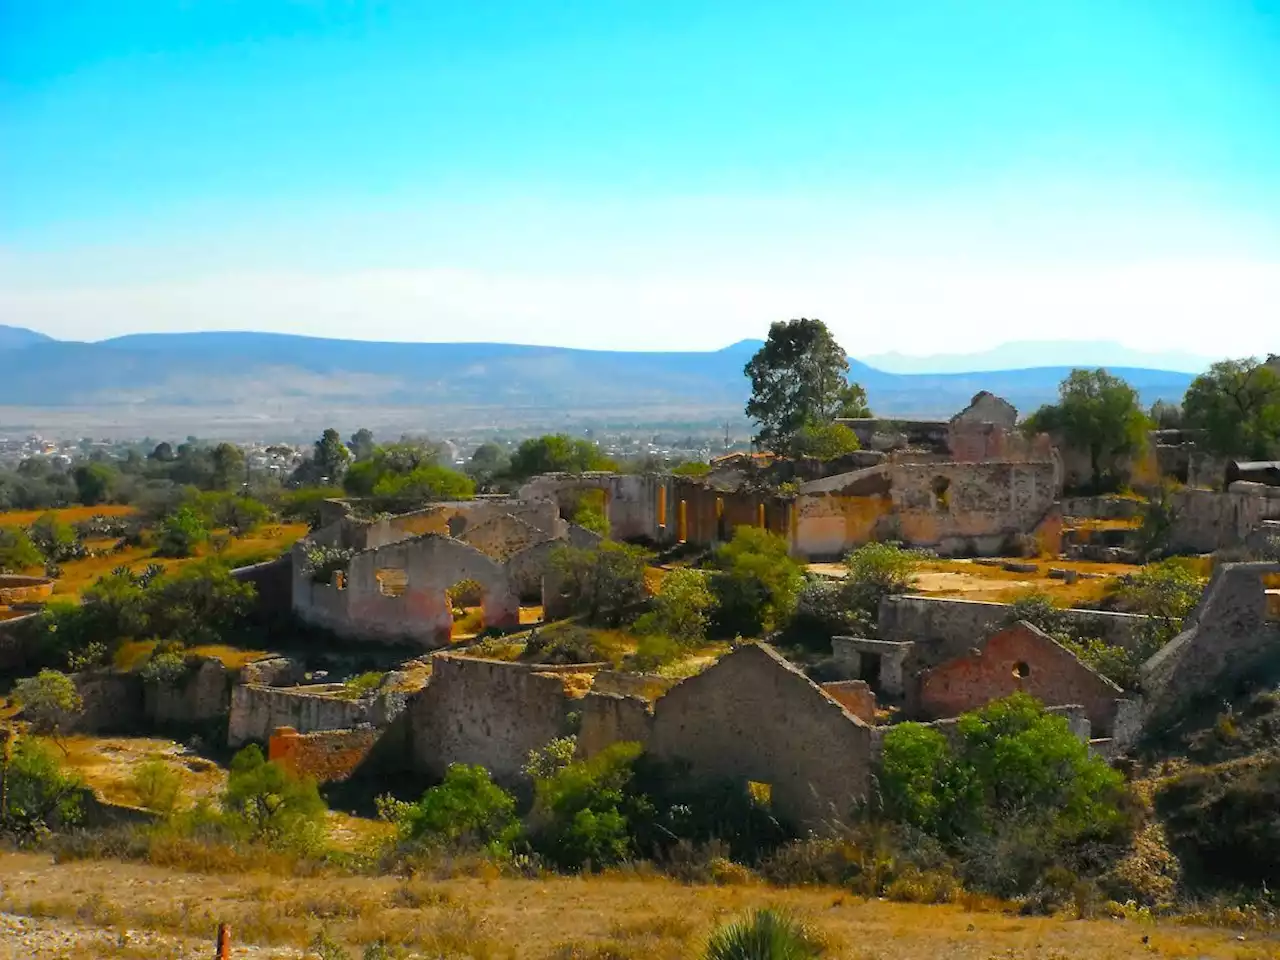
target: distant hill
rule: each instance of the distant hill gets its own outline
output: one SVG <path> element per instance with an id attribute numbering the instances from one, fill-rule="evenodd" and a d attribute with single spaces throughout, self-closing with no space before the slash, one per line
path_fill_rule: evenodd
<path id="1" fill-rule="evenodd" d="M 24 328 L 0 324 L 0 350 L 6 350 L 23 347 L 42 342 L 53 342 L 51 338 L 41 333 Z"/>
<path id="2" fill-rule="evenodd" d="M 94 343 L 61 342 L 30 332 L 4 328 L 16 342 L 0 357 L 0 407 L 93 410 L 97 418 L 121 425 L 158 408 L 181 411 L 185 423 L 230 416 L 293 424 L 301 431 L 336 411 L 374 421 L 377 411 L 393 409 L 436 422 L 547 423 L 594 418 L 616 422 L 689 422 L 739 416 L 749 388 L 742 368 L 761 342 L 746 341 L 712 352 L 617 352 L 487 343 L 396 343 L 325 339 L 281 334 L 226 332 L 131 335 Z M 851 359 L 851 377 L 865 386 L 877 413 L 919 417 L 949 416 L 984 388 L 1005 397 L 1025 413 L 1052 399 L 1068 367 L 1052 366 L 994 372 L 903 375 L 887 372 Z M 1158 398 L 1180 399 L 1191 378 L 1187 374 L 1156 369 L 1116 368 L 1149 403 Z M 10 424 L 29 422 L 9 415 Z"/>
<path id="3" fill-rule="evenodd" d="M 1020 341 L 1007 343 L 986 351 L 963 354 L 908 355 L 895 352 L 866 356 L 865 362 L 885 372 L 904 374 L 923 373 L 954 373 L 1008 370 L 1067 365 L 1078 367 L 1133 368 L 1156 369 L 1193 373 L 1203 372 L 1213 362 L 1210 358 L 1184 352 L 1136 350 L 1115 342 L 1097 341 Z"/>

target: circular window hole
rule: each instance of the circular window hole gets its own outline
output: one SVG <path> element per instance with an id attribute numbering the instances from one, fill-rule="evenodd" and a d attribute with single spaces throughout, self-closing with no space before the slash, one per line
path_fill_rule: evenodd
<path id="1" fill-rule="evenodd" d="M 1013 669 L 1013 674 L 1016 678 L 1025 679 L 1030 675 L 1030 666 L 1025 662 L 1020 661 L 1015 663 Z"/>

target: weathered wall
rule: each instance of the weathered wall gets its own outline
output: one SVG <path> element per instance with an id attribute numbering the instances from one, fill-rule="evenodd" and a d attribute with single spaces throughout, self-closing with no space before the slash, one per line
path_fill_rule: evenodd
<path id="1" fill-rule="evenodd" d="M 773 809 L 784 819 L 813 827 L 847 818 L 854 802 L 866 797 L 870 776 L 871 730 L 771 649 L 754 643 L 735 650 L 702 673 L 681 682 L 655 703 L 650 749 L 657 757 L 688 760 L 697 777 L 770 783 Z"/>
<path id="2" fill-rule="evenodd" d="M 1247 674 L 1264 657 L 1280 652 L 1280 624 L 1270 617 L 1263 577 L 1280 574 L 1280 563 L 1221 564 L 1215 571 L 1199 605 L 1187 621 L 1187 628 L 1149 660 L 1141 670 L 1141 687 L 1145 697 L 1145 712 L 1148 718 L 1173 713 L 1196 697 L 1213 694 Z"/>
<path id="3" fill-rule="evenodd" d="M 661 541 L 666 539 L 667 528 L 674 530 L 675 513 L 672 498 L 667 494 L 665 516 L 659 516 L 659 488 L 671 488 L 671 478 L 657 475 L 627 475 L 607 473 L 586 473 L 582 474 L 549 474 L 533 478 L 519 489 L 517 496 L 520 500 L 552 503 L 557 511 L 570 508 L 573 501 L 585 490 L 603 490 L 606 497 L 606 514 L 609 519 L 612 537 L 622 540 L 642 539 Z"/>
<path id="4" fill-rule="evenodd" d="M 110 670 L 93 670 L 70 675 L 83 701 L 83 710 L 72 722 L 71 729 L 85 733 L 133 733 L 141 729 L 143 722 L 143 698 L 141 677 L 132 673 L 121 673 Z"/>
<path id="5" fill-rule="evenodd" d="M 28 664 L 30 657 L 28 643 L 33 634 L 32 628 L 40 614 L 33 613 L 0 621 L 0 671 L 12 671 L 20 673 Z"/>
<path id="6" fill-rule="evenodd" d="M 952 425 L 959 423 L 987 423 L 999 426 L 1007 430 L 1012 430 L 1017 422 L 1017 409 L 1006 400 L 987 391 L 979 391 L 972 399 L 969 405 L 950 420 Z"/>
<path id="7" fill-rule="evenodd" d="M 469 545 L 448 537 L 429 534 L 359 553 L 349 563 L 345 576 L 324 584 L 316 584 L 300 569 L 294 576 L 294 609 L 302 619 L 352 639 L 392 642 L 410 640 L 429 648 L 445 645 L 450 638 L 453 620 L 447 590 L 461 580 L 476 580 L 484 590 L 483 614 L 485 627 L 512 628 L 519 624 L 519 601 L 511 587 L 505 566 Z M 389 593 L 378 574 L 384 571 L 403 573 L 404 587 L 397 593 Z"/>
<path id="8" fill-rule="evenodd" d="M 374 721 L 374 703 L 372 699 L 354 700 L 342 699 L 315 688 L 276 688 L 244 684 L 233 687 L 228 728 L 228 746 L 237 747 L 251 741 L 267 743 L 272 732 L 281 727 L 290 727 L 302 733 L 353 728 Z"/>
<path id="9" fill-rule="evenodd" d="M 1265 497 L 1246 492 L 1219 492 L 1189 489 L 1173 492 L 1171 499 L 1174 518 L 1170 539 L 1172 550 L 1203 553 L 1243 544 L 1250 533 L 1265 520 L 1280 520 L 1280 497 Z"/>
<path id="10" fill-rule="evenodd" d="M 293 571 L 293 561 L 290 554 L 273 560 L 236 569 L 230 572 L 237 581 L 252 583 L 255 588 L 255 601 L 252 613 L 262 617 L 287 613 L 291 606 Z"/>
<path id="11" fill-rule="evenodd" d="M 876 724 L 876 696 L 869 684 L 861 680 L 841 680 L 821 684 L 821 689 L 829 696 L 838 702 L 853 716 L 870 725 Z"/>
<path id="12" fill-rule="evenodd" d="M 204 659 L 178 683 L 145 682 L 143 688 L 145 714 L 151 722 L 161 726 L 192 726 L 210 723 L 226 716 L 230 709 L 231 674 L 218 659 Z"/>
<path id="13" fill-rule="evenodd" d="M 805 557 L 834 557 L 871 540 L 897 539 L 915 546 L 928 546 L 946 554 L 996 554 L 1010 535 L 1035 533 L 1053 510 L 1057 494 L 1057 467 L 1053 461 L 975 463 L 936 462 L 928 463 L 897 462 L 800 486 L 792 548 Z"/>
<path id="14" fill-rule="evenodd" d="M 549 539 L 551 535 L 510 514 L 501 514 L 469 528 L 458 538 L 491 558 L 503 562 L 526 548 Z"/>
<path id="15" fill-rule="evenodd" d="M 915 642 L 912 658 L 916 666 L 930 666 L 962 654 L 988 636 L 1007 625 L 1012 611 L 1011 605 L 991 602 L 919 596 L 896 596 L 883 599 L 878 608 L 877 636 L 883 640 Z M 1146 617 L 1121 613 L 1085 610 L 1062 610 L 1061 614 L 1077 631 L 1097 637 L 1112 645 L 1131 649 L 1138 641 Z"/>
<path id="16" fill-rule="evenodd" d="M 542 602 L 544 579 L 550 570 L 551 557 L 559 547 L 567 545 L 582 549 L 590 549 L 599 545 L 603 539 L 600 535 L 574 524 L 569 524 L 565 539 L 544 540 L 532 544 L 511 555 L 506 561 L 506 568 L 512 589 L 520 600 L 531 602 Z"/>
<path id="17" fill-rule="evenodd" d="M 907 706 L 923 720 L 959 715 L 1016 692 L 1026 692 L 1048 705 L 1082 704 L 1097 736 L 1109 736 L 1113 729 L 1118 700 L 1124 695 L 1119 687 L 1081 662 L 1070 652 L 1030 624 L 1023 622 L 996 633 L 975 651 L 932 668 L 921 675 Z"/>
<path id="18" fill-rule="evenodd" d="M 1107 496 L 1064 497 L 1059 504 L 1064 517 L 1080 519 L 1122 520 L 1132 520 L 1141 516 L 1144 505 L 1142 501 L 1132 497 L 1111 495 Z"/>
<path id="19" fill-rule="evenodd" d="M 528 665 L 439 654 L 434 657 L 432 675 L 426 687 L 410 700 L 410 746 L 415 770 L 432 777 L 442 777 L 450 764 L 457 762 L 485 765 L 497 780 L 508 782 L 518 779 L 529 753 L 567 732 L 567 714 L 570 702 L 561 680 L 555 675 L 531 671 Z"/>
<path id="20" fill-rule="evenodd" d="M 273 731 L 268 742 L 268 760 L 278 763 L 298 776 L 312 779 L 319 783 L 339 782 L 347 779 L 361 766 L 379 738 L 381 732 L 371 727 L 300 734 L 294 729 L 285 727 Z"/>
<path id="21" fill-rule="evenodd" d="M 643 699 L 611 693 L 590 692 L 575 706 L 580 712 L 580 724 L 578 732 L 578 750 L 588 759 L 612 744 L 620 742 L 634 742 L 647 743 L 651 732 L 652 716 L 649 703 Z"/>
<path id="22" fill-rule="evenodd" d="M 49 578 L 24 576 L 7 574 L 0 574 L 0 607 L 44 601 L 52 595 L 55 581 Z"/>

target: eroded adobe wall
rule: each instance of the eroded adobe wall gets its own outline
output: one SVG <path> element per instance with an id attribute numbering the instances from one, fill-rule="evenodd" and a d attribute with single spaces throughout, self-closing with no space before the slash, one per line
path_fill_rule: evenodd
<path id="1" fill-rule="evenodd" d="M 1145 712 L 1148 718 L 1175 713 L 1198 697 L 1217 694 L 1249 673 L 1264 658 L 1280 654 L 1280 625 L 1269 610 L 1264 577 L 1280 576 L 1280 563 L 1221 564 L 1215 571 L 1198 607 L 1188 619 L 1188 628 L 1158 652 L 1142 667 L 1140 684 L 1145 698 Z"/>
<path id="2" fill-rule="evenodd" d="M 626 475 L 606 473 L 587 473 L 582 475 L 550 474 L 533 478 L 520 488 L 517 495 L 521 501 L 552 503 L 556 511 L 567 510 L 584 490 L 603 490 L 606 497 L 606 511 L 613 537 L 620 540 L 665 540 L 667 531 L 674 529 L 675 515 L 673 499 L 670 495 L 671 478 L 657 475 Z"/>
<path id="3" fill-rule="evenodd" d="M 272 732 L 268 742 L 268 760 L 279 763 L 297 776 L 313 779 L 318 783 L 340 782 L 348 779 L 364 762 L 379 739 L 380 731 L 367 727 L 358 729 L 336 730 L 302 734 L 291 728 L 280 728 Z"/>
<path id="4" fill-rule="evenodd" d="M 928 720 L 960 715 L 1017 692 L 1026 692 L 1046 704 L 1081 704 L 1098 736 L 1109 736 L 1113 729 L 1118 700 L 1123 696 L 1120 688 L 1079 661 L 1074 655 L 1028 623 L 1018 623 L 992 636 L 980 649 L 927 670 L 914 686 L 914 696 L 908 697 L 908 711 Z"/>
<path id="5" fill-rule="evenodd" d="M 566 733 L 570 699 L 561 680 L 556 675 L 533 672 L 527 665 L 440 654 L 433 658 L 432 676 L 426 687 L 411 700 L 409 740 L 414 770 L 434 778 L 442 777 L 451 763 L 483 764 L 500 781 L 511 782 L 519 778 L 529 752 Z"/>
<path id="6" fill-rule="evenodd" d="M 834 557 L 872 540 L 897 539 L 912 545 L 931 547 L 945 554 L 997 554 L 1011 535 L 1041 533 L 1045 520 L 1054 515 L 1058 488 L 1056 463 L 1050 461 L 962 463 L 944 462 L 896 462 L 801 486 L 796 506 L 794 549 L 809 558 Z"/>
<path id="7" fill-rule="evenodd" d="M 687 760 L 698 777 L 770 784 L 773 809 L 782 817 L 801 825 L 817 825 L 847 818 L 855 801 L 866 797 L 870 777 L 871 730 L 771 649 L 753 644 L 739 648 L 702 673 L 681 682 L 655 703 L 650 749 L 659 758 Z"/>
<path id="8" fill-rule="evenodd" d="M 459 535 L 459 538 L 493 559 L 503 562 L 520 551 L 550 538 L 549 534 L 510 514 L 501 514 L 471 528 Z"/>
<path id="9" fill-rule="evenodd" d="M 1009 623 L 1013 608 L 1009 604 L 961 599 L 917 596 L 895 596 L 882 599 L 878 609 L 877 636 L 881 640 L 914 642 L 912 657 L 915 668 L 930 666 L 961 655 Z M 1136 645 L 1147 618 L 1137 615 L 1112 612 L 1073 609 L 1058 611 L 1075 630 L 1083 634 L 1097 637 L 1112 645 L 1128 649 Z"/>
<path id="10" fill-rule="evenodd" d="M 575 708 L 581 713 L 578 734 L 578 750 L 589 759 L 616 742 L 636 742 L 647 744 L 651 735 L 652 716 L 649 703 L 642 698 L 611 693 L 591 692 L 579 701 Z"/>
<path id="11" fill-rule="evenodd" d="M 374 705 L 371 699 L 347 700 L 319 690 L 303 688 L 276 688 L 244 684 L 232 688 L 227 740 L 230 747 L 237 747 L 251 741 L 266 743 L 276 728 L 289 727 L 301 733 L 346 729 L 374 722 Z"/>
<path id="12" fill-rule="evenodd" d="M 231 674 L 218 659 L 204 659 L 175 683 L 153 681 L 143 684 L 144 710 L 148 720 L 159 726 L 200 726 L 225 718 L 230 708 Z"/>
<path id="13" fill-rule="evenodd" d="M 1252 531 L 1267 520 L 1280 520 L 1280 497 L 1259 496 L 1248 492 L 1224 492 L 1184 489 L 1172 493 L 1173 525 L 1169 536 L 1171 550 L 1202 553 L 1242 545 Z"/>

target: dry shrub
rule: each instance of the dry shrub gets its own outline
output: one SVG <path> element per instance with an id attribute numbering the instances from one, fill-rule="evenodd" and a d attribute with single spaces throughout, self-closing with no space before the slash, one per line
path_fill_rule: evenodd
<path id="1" fill-rule="evenodd" d="M 907 867 L 884 887 L 884 895 L 891 900 L 902 902 L 921 904 L 936 904 L 953 902 L 958 898 L 962 888 L 960 882 L 950 870 L 923 870 L 913 867 Z"/>
<path id="2" fill-rule="evenodd" d="M 1102 886 L 1112 899 L 1122 902 L 1130 900 L 1147 905 L 1166 903 L 1173 899 L 1181 879 L 1181 866 L 1177 858 L 1169 849 L 1163 824 L 1152 819 L 1136 833 L 1129 851 L 1113 866 L 1101 880 Z"/>

